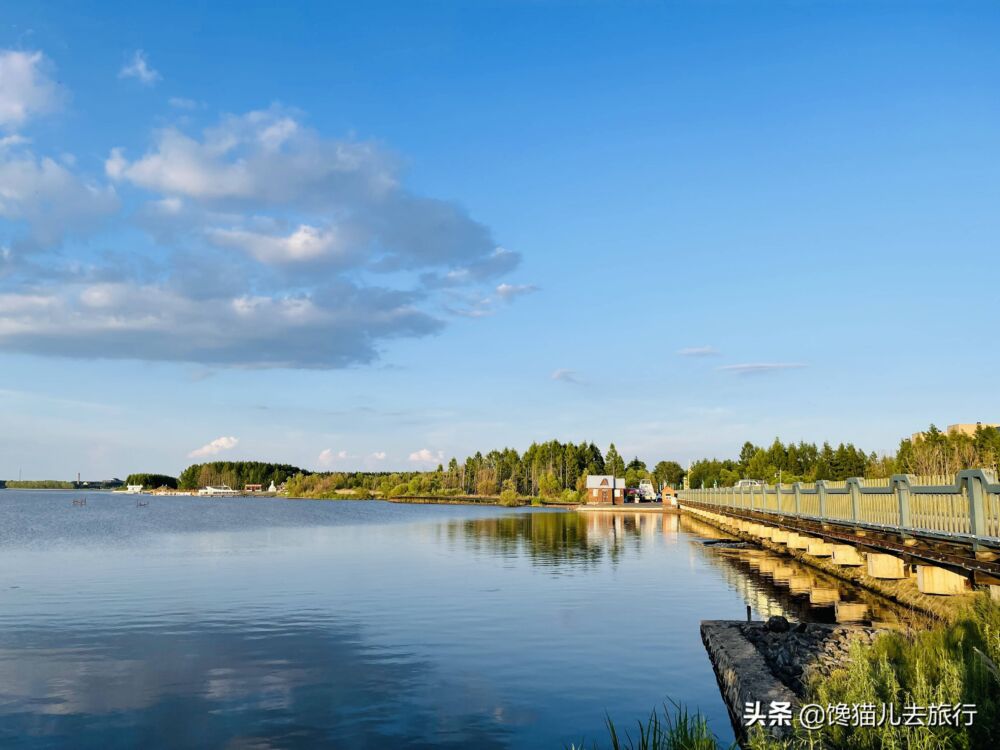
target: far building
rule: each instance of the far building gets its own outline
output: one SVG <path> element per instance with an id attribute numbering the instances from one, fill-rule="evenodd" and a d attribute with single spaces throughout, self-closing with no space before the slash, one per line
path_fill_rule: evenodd
<path id="1" fill-rule="evenodd" d="M 595 475 L 587 477 L 586 487 L 588 496 L 587 500 L 591 503 L 624 504 L 626 483 L 624 478 L 616 478 L 612 475 Z"/>

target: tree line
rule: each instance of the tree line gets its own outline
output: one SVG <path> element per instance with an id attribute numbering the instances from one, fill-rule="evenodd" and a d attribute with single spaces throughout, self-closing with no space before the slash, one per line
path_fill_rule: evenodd
<path id="1" fill-rule="evenodd" d="M 943 432 L 932 424 L 927 430 L 914 437 L 901 439 L 896 455 L 867 453 L 850 443 L 841 443 L 834 449 L 828 441 L 819 447 L 814 443 L 784 443 L 777 437 L 769 447 L 757 446 L 750 442 L 745 442 L 737 459 L 704 459 L 691 463 L 687 481 L 692 488 L 732 486 L 741 479 L 754 479 L 771 483 L 814 482 L 818 480 L 842 480 L 854 477 L 865 478 L 882 478 L 897 474 L 952 474 L 964 469 L 981 468 L 996 470 L 1000 455 L 1000 429 L 978 426 L 973 436 L 955 432 Z"/>
<path id="2" fill-rule="evenodd" d="M 216 461 L 206 463 L 194 464 L 183 470 L 177 480 L 177 486 L 181 489 L 193 490 L 209 486 L 227 485 L 235 489 L 242 489 L 248 484 L 260 484 L 267 488 L 273 480 L 276 486 L 283 484 L 287 479 L 298 474 L 309 473 L 298 467 L 290 465 L 255 461 Z"/>
<path id="3" fill-rule="evenodd" d="M 658 488 L 665 483 L 677 487 L 683 482 L 684 470 L 676 461 L 660 461 L 651 469 L 638 457 L 626 462 L 612 442 L 604 453 L 592 442 L 568 443 L 553 440 L 533 444 L 523 454 L 512 448 L 478 452 L 461 462 L 456 457 L 432 471 L 395 472 L 336 472 L 314 473 L 291 465 L 241 461 L 194 464 L 183 471 L 176 483 L 182 489 L 197 489 L 205 486 L 225 484 L 240 490 L 248 483 L 285 485 L 286 494 L 302 497 L 438 495 L 464 495 L 560 498 L 576 502 L 584 488 L 586 475 L 609 474 L 625 479 L 628 486 L 636 486 L 640 480 L 648 479 Z M 162 484 L 170 478 L 156 475 Z M 131 475 L 130 480 L 144 475 Z"/>
<path id="4" fill-rule="evenodd" d="M 636 487 L 641 480 L 650 480 L 657 489 L 664 485 L 680 487 L 686 478 L 690 487 L 731 486 L 741 479 L 755 479 L 770 483 L 845 479 L 853 477 L 886 477 L 896 473 L 925 474 L 948 474 L 967 468 L 996 468 L 1000 456 L 1000 430 L 980 426 L 973 435 L 942 432 L 933 425 L 915 438 L 902 439 L 896 455 L 880 455 L 860 449 L 850 442 L 836 445 L 775 440 L 767 447 L 745 441 L 736 459 L 705 458 L 692 463 L 687 473 L 677 461 L 661 460 L 651 467 L 637 457 L 627 462 L 612 442 L 604 452 L 592 442 L 534 442 L 522 453 L 510 447 L 472 454 L 463 461 L 453 458 L 431 471 L 375 472 L 311 472 L 292 465 L 250 461 L 220 461 L 190 465 L 177 479 L 159 474 L 130 474 L 127 483 L 193 489 L 223 483 L 240 490 L 247 484 L 284 485 L 288 495 L 303 497 L 442 495 L 471 495 L 512 498 L 537 497 L 575 501 L 583 499 L 587 475 L 610 474 L 624 479 L 628 487 Z"/>

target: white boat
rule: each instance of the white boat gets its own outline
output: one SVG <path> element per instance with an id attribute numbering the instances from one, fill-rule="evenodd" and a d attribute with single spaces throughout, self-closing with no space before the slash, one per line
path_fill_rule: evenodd
<path id="1" fill-rule="evenodd" d="M 656 500 L 656 492 L 652 484 L 649 480 L 641 480 L 638 487 L 638 496 L 641 501 L 652 502 Z"/>
<path id="2" fill-rule="evenodd" d="M 239 491 L 233 489 L 227 485 L 223 484 L 218 486 L 208 486 L 199 490 L 198 494 L 202 496 L 237 496 L 241 494 Z"/>
<path id="3" fill-rule="evenodd" d="M 126 490 L 126 494 L 142 494 L 143 488 L 143 484 L 128 484 Z"/>

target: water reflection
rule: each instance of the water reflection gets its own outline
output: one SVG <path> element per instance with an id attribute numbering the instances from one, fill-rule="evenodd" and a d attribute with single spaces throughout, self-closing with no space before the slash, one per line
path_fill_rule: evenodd
<path id="1" fill-rule="evenodd" d="M 435 747 L 552 748 L 603 738 L 606 712 L 624 727 L 671 697 L 703 710 L 724 743 L 732 738 L 725 706 L 699 638 L 700 619 L 741 618 L 746 600 L 761 614 L 787 613 L 810 619 L 828 619 L 863 605 L 865 616 L 882 611 L 858 593 L 764 554 L 708 547 L 702 541 L 723 536 L 711 527 L 671 514 L 528 512 L 489 508 L 271 501 L 158 500 L 139 510 L 127 497 L 92 496 L 85 507 L 69 509 L 66 497 L 0 493 L 0 746 L 99 748 Z"/>
<path id="2" fill-rule="evenodd" d="M 643 545 L 652 545 L 668 536 L 676 537 L 679 529 L 678 515 L 641 512 L 591 512 L 587 513 L 550 513 L 467 520 L 448 524 L 447 535 L 452 542 L 461 541 L 473 552 L 511 558 L 526 555 L 534 564 L 554 568 L 556 573 L 569 572 L 582 563 L 595 563 L 605 559 L 615 564 L 626 550 L 638 551 Z"/>
<path id="3" fill-rule="evenodd" d="M 0 743 L 3 747 L 24 746 L 104 747 L 112 736 L 116 746 L 305 748 L 336 745 L 347 747 L 428 747 L 428 736 L 436 747 L 506 747 L 504 726 L 485 718 L 501 708 L 489 695 L 471 695 L 452 705 L 426 693 L 432 666 L 404 650 L 377 648 L 365 641 L 362 627 L 326 619 L 308 623 L 292 620 L 253 624 L 237 622 L 187 628 L 103 628 L 85 633 L 45 629 L 19 631 L 14 639 L 4 635 L 0 649 Z"/>

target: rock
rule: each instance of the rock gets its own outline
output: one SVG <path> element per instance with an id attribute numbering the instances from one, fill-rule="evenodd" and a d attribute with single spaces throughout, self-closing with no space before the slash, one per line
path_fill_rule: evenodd
<path id="1" fill-rule="evenodd" d="M 787 619 L 782 616 L 772 616 L 768 618 L 766 625 L 767 629 L 772 632 L 786 632 L 790 629 L 790 625 Z"/>
<path id="2" fill-rule="evenodd" d="M 805 633 L 807 630 L 807 622 L 801 622 L 795 627 L 795 631 L 801 633 Z"/>

